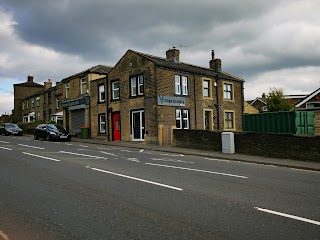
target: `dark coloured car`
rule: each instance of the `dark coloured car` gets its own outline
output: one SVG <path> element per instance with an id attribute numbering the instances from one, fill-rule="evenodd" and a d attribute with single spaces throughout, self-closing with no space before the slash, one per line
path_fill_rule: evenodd
<path id="1" fill-rule="evenodd" d="M 45 139 L 50 141 L 54 141 L 63 140 L 70 141 L 71 137 L 71 136 L 68 131 L 61 126 L 60 125 L 52 124 L 41 124 L 37 126 L 34 131 L 34 139 L 37 140 L 40 138 Z"/>
<path id="2" fill-rule="evenodd" d="M 1 125 L 0 130 L 0 134 L 3 135 L 21 135 L 23 134 L 23 130 L 16 124 L 10 123 L 5 123 Z"/>

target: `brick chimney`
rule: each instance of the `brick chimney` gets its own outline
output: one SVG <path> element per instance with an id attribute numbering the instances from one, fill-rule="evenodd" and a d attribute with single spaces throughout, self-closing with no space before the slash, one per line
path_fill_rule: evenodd
<path id="1" fill-rule="evenodd" d="M 33 82 L 33 76 L 29 75 L 27 78 L 27 82 Z"/>
<path id="2" fill-rule="evenodd" d="M 52 87 L 52 83 L 50 79 L 49 78 L 47 82 L 44 82 L 44 88 L 45 90 L 51 88 Z"/>
<path id="3" fill-rule="evenodd" d="M 174 47 L 172 48 L 174 49 L 170 49 L 166 51 L 166 59 L 171 60 L 175 62 L 178 62 L 179 61 L 179 57 L 180 51 Z"/>
<path id="4" fill-rule="evenodd" d="M 221 59 L 215 59 L 215 54 L 213 49 L 212 52 L 212 58 L 209 63 L 211 69 L 215 70 L 216 71 L 221 71 Z"/>

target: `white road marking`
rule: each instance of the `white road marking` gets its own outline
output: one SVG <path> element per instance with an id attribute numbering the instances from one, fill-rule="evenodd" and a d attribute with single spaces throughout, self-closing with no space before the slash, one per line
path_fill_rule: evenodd
<path id="1" fill-rule="evenodd" d="M 97 147 L 97 149 L 106 150 L 111 148 L 100 147 Z"/>
<path id="2" fill-rule="evenodd" d="M 0 142 L 1 143 L 6 143 L 7 144 L 11 142 L 1 141 Z"/>
<path id="3" fill-rule="evenodd" d="M 120 174 L 108 171 L 96 168 L 87 167 L 87 168 L 97 171 L 114 175 L 130 179 L 139 181 L 156 185 L 172 189 L 180 191 L 184 190 L 183 189 L 172 186 L 151 181 L 138 178 L 129 176 L 127 175 Z"/>
<path id="4" fill-rule="evenodd" d="M 190 162 L 176 159 L 172 159 L 162 158 L 151 158 L 151 160 L 157 161 L 172 162 L 188 163 L 193 163 L 195 162 Z"/>
<path id="5" fill-rule="evenodd" d="M 145 150 L 143 149 L 142 149 L 138 152 L 143 152 Z"/>
<path id="6" fill-rule="evenodd" d="M 135 162 L 141 162 L 136 158 L 126 158 L 127 160 Z"/>
<path id="7" fill-rule="evenodd" d="M 65 145 L 74 145 L 70 143 L 69 143 L 65 143 Z"/>
<path id="8" fill-rule="evenodd" d="M 38 147 L 27 145 L 22 144 L 18 144 L 18 145 L 31 148 L 39 149 L 43 149 L 45 148 Z"/>
<path id="9" fill-rule="evenodd" d="M 94 158 L 101 159 L 106 159 L 108 158 L 97 156 L 95 156 L 83 154 L 76 153 L 63 151 L 60 151 L 60 153 L 64 153 L 73 155 L 82 156 Z"/>
<path id="10" fill-rule="evenodd" d="M 51 158 L 43 156 L 33 154 L 24 152 L 21 152 L 24 154 L 36 157 L 45 159 L 55 161 L 62 161 L 60 160 Z"/>
<path id="11" fill-rule="evenodd" d="M 185 156 L 182 154 L 159 154 L 161 155 L 174 156 Z"/>
<path id="12" fill-rule="evenodd" d="M 229 174 L 225 173 L 215 172 L 204 170 L 195 169 L 189 168 L 179 167 L 167 165 L 156 164 L 150 163 L 146 163 L 144 164 L 150 165 L 164 167 L 180 169 L 185 170 L 201 172 L 215 174 L 227 176 L 233 177 L 244 178 L 249 178 L 245 176 L 244 176 Z"/>
<path id="13" fill-rule="evenodd" d="M 80 145 L 78 146 L 85 147 L 89 147 L 85 145 Z"/>
<path id="14" fill-rule="evenodd" d="M 101 153 L 113 156 L 118 156 L 115 154 L 102 151 L 99 152 Z"/>
<path id="15" fill-rule="evenodd" d="M 219 159 L 213 158 L 205 158 L 206 160 L 217 161 L 230 162 L 230 160 Z"/>
<path id="16" fill-rule="evenodd" d="M 0 147 L 1 149 L 8 150 L 12 150 L 12 149 L 4 147 Z"/>
<path id="17" fill-rule="evenodd" d="M 127 150 L 121 150 L 120 151 L 127 152 L 131 152 L 133 151 Z"/>
<path id="18" fill-rule="evenodd" d="M 320 225 L 320 222 L 318 221 L 313 220 L 305 218 L 292 215 L 283 213 L 270 210 L 257 207 L 253 207 L 257 210 L 264 212 L 270 213 L 272 214 L 281 216 L 297 220 L 313 224 L 318 225 Z"/>

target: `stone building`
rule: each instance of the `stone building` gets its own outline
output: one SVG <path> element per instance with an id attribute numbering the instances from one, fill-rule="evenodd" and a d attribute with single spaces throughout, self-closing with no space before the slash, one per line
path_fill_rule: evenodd
<path id="1" fill-rule="evenodd" d="M 63 109 L 64 127 L 68 130 L 73 134 L 80 134 L 82 126 L 86 126 L 90 127 L 90 87 L 92 81 L 108 76 L 107 75 L 109 71 L 110 73 L 111 67 L 106 66 L 102 65 L 98 65 L 86 70 L 70 76 L 61 80 L 62 88 L 62 98 L 61 102 Z"/>
<path id="2" fill-rule="evenodd" d="M 14 84 L 14 116 L 15 120 L 19 123 L 23 123 L 23 117 L 22 113 L 23 109 L 23 99 L 33 94 L 43 90 L 44 86 L 40 84 L 34 82 L 33 76 L 28 76 L 27 81 L 27 82 L 22 83 L 18 84 Z"/>
<path id="3" fill-rule="evenodd" d="M 98 128 L 93 128 L 91 134 L 95 136 L 99 135 L 109 140 L 137 141 L 154 142 L 162 144 L 170 144 L 172 131 L 173 128 L 236 131 L 241 131 L 241 116 L 243 112 L 243 80 L 222 71 L 220 59 L 215 59 L 213 50 L 212 57 L 209 63 L 209 68 L 201 67 L 180 62 L 180 50 L 173 48 L 166 51 L 166 59 L 134 51 L 129 49 L 108 74 L 106 87 L 107 99 L 104 113 L 102 108 L 96 112 L 96 116 L 105 115 L 106 132 L 105 136 L 100 132 L 95 132 Z M 99 124 L 99 117 L 91 121 Z"/>

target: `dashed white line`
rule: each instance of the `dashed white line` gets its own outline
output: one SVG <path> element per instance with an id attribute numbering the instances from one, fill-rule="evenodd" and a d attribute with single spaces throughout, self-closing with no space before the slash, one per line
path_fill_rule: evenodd
<path id="1" fill-rule="evenodd" d="M 131 152 L 133 151 L 127 150 L 121 150 L 120 151 L 127 152 Z"/>
<path id="2" fill-rule="evenodd" d="M 161 155 L 174 156 L 185 156 L 182 154 L 159 154 Z"/>
<path id="3" fill-rule="evenodd" d="M 43 156 L 33 154 L 25 152 L 21 152 L 24 154 L 36 157 L 45 159 L 55 161 L 62 161 L 57 159 L 56 159 Z"/>
<path id="4" fill-rule="evenodd" d="M 78 146 L 85 147 L 89 147 L 85 145 L 80 145 Z"/>
<path id="5" fill-rule="evenodd" d="M 117 156 L 117 155 L 112 153 L 101 151 L 99 152 L 101 153 L 113 156 Z"/>
<path id="6" fill-rule="evenodd" d="M 2 143 L 6 143 L 7 144 L 11 142 L 1 141 L 0 142 Z"/>
<path id="7" fill-rule="evenodd" d="M 190 168 L 179 167 L 167 165 L 156 164 L 150 163 L 146 163 L 144 164 L 150 165 L 164 167 L 179 169 L 192 171 L 208 173 L 221 175 L 240 178 L 245 178 L 245 179 L 249 177 L 238 175 L 230 174 L 218 172 L 209 171 L 205 170 L 194 169 Z"/>
<path id="8" fill-rule="evenodd" d="M 73 155 L 82 156 L 94 158 L 99 159 L 106 159 L 108 158 L 97 156 L 89 155 L 76 153 L 63 151 L 59 151 L 60 153 L 64 153 Z"/>
<path id="9" fill-rule="evenodd" d="M 41 147 L 29 146 L 31 145 L 18 144 L 18 145 L 30 148 L 39 149 L 45 149 Z"/>
<path id="10" fill-rule="evenodd" d="M 69 145 L 70 146 L 74 144 L 69 143 L 65 143 L 65 145 Z"/>
<path id="11" fill-rule="evenodd" d="M 2 149 L 6 150 L 10 150 L 11 152 L 12 149 L 4 147 L 0 147 Z"/>
<path id="12" fill-rule="evenodd" d="M 183 189 L 172 186 L 151 181 L 134 177 L 126 175 L 116 173 L 100 169 L 96 168 L 86 167 L 88 168 L 97 171 L 114 175 L 126 178 L 143 182 L 148 183 L 155 185 L 156 185 L 168 188 L 180 191 L 184 190 Z"/>
<path id="13" fill-rule="evenodd" d="M 254 207 L 255 209 L 260 211 L 265 212 L 276 215 L 285 217 L 309 223 L 317 225 L 320 225 L 320 222 L 318 221 L 313 220 L 305 218 L 292 215 L 284 213 L 278 212 L 271 210 L 261 208 L 257 207 Z"/>
<path id="14" fill-rule="evenodd" d="M 142 149 L 138 152 L 143 152 L 145 150 L 143 149 Z"/>

